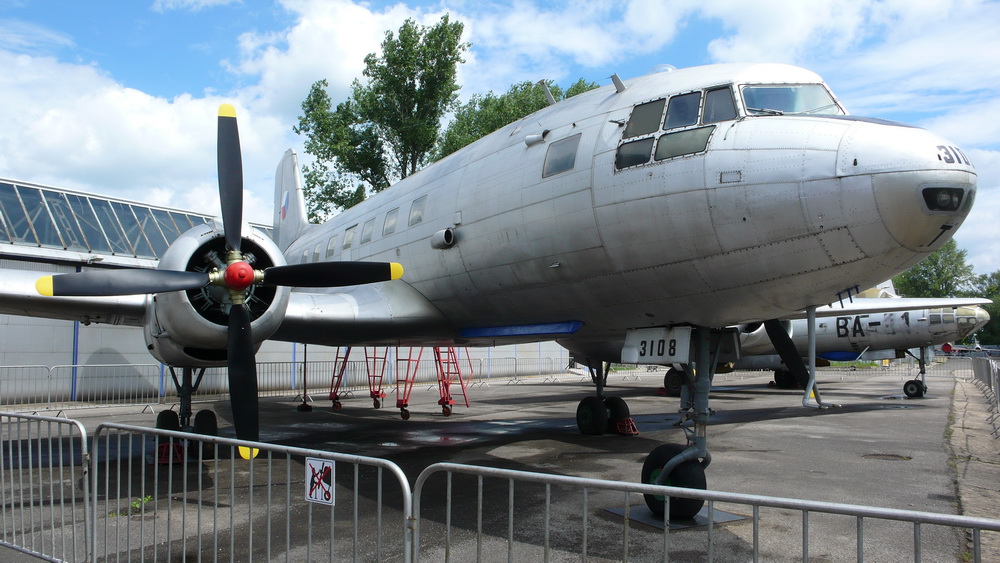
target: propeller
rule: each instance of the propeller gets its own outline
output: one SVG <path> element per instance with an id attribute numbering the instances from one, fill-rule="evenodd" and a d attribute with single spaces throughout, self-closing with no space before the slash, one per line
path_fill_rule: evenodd
<path id="1" fill-rule="evenodd" d="M 308 287 L 312 288 L 350 286 L 399 279 L 404 271 L 399 263 L 361 262 L 326 262 L 268 267 L 263 270 L 255 270 L 246 260 L 241 251 L 243 203 L 243 183 L 242 162 L 235 108 L 228 103 L 219 107 L 217 148 L 219 189 L 224 235 L 227 251 L 225 268 L 207 273 L 182 271 L 131 269 L 95 271 L 42 277 L 35 283 L 39 294 L 50 296 L 109 296 L 159 293 L 195 289 L 210 285 L 225 288 L 229 293 L 231 304 L 228 320 L 227 346 L 229 385 L 234 425 L 238 439 L 252 441 L 259 440 L 258 397 L 254 339 L 252 332 L 250 313 L 245 304 L 251 285 Z M 247 457 L 246 449 L 241 447 L 241 455 Z"/>

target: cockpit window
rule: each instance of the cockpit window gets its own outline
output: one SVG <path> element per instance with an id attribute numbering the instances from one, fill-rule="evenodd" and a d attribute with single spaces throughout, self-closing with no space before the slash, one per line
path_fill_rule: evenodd
<path id="1" fill-rule="evenodd" d="M 703 123 L 707 124 L 736 119 L 737 113 L 730 88 L 727 87 L 710 90 L 706 93 Z"/>
<path id="2" fill-rule="evenodd" d="M 664 107 L 665 99 L 658 100 L 638 105 L 634 108 L 623 134 L 623 138 L 628 138 L 648 134 L 658 130 Z"/>
<path id="3" fill-rule="evenodd" d="M 701 98 L 701 91 L 674 96 L 670 100 L 667 109 L 667 114 L 665 123 L 663 128 L 668 129 L 697 124 Z"/>
<path id="4" fill-rule="evenodd" d="M 570 137 L 551 143 L 548 148 L 543 166 L 542 177 L 547 177 L 573 169 L 575 165 L 575 159 L 578 147 L 582 134 L 577 134 Z"/>
<path id="5" fill-rule="evenodd" d="M 751 115 L 817 114 L 836 115 L 845 114 L 825 87 L 821 84 L 787 84 L 785 85 L 748 85 L 742 87 L 742 93 L 747 112 Z"/>

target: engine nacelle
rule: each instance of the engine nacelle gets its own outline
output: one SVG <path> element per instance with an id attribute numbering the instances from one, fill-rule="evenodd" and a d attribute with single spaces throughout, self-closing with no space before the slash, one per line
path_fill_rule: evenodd
<path id="1" fill-rule="evenodd" d="M 773 353 L 774 348 L 763 324 L 758 322 L 739 326 L 740 332 L 741 345 L 744 356 L 753 355 L 763 353 Z M 785 320 L 781 320 L 781 327 L 788 333 L 789 337 L 793 337 L 793 330 L 791 321 Z"/>
<path id="2" fill-rule="evenodd" d="M 147 347 L 151 354 L 163 363 L 177 367 L 210 367 L 226 365 L 228 337 L 228 313 L 231 303 L 229 292 L 225 288 L 211 285 L 198 289 L 157 294 L 149 300 L 146 325 L 144 331 Z M 226 249 L 222 224 L 214 221 L 193 228 L 180 236 L 163 255 L 157 267 L 163 270 L 206 272 L 225 269 Z M 250 316 L 255 350 L 277 330 L 284 317 L 288 302 L 290 287 L 250 286 L 246 301 Z M 284 256 L 273 242 L 264 234 L 244 224 L 241 248 L 247 262 L 256 270 L 285 265 Z"/>

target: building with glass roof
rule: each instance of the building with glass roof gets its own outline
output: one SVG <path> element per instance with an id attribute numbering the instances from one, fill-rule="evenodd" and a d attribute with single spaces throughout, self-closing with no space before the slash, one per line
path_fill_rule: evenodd
<path id="1" fill-rule="evenodd" d="M 108 264 L 152 266 L 179 235 L 193 227 L 210 221 L 212 216 L 48 187 L 0 178 L 0 256 L 38 257 L 45 259 L 91 262 L 98 258 Z M 271 236 L 270 226 L 251 224 Z"/>

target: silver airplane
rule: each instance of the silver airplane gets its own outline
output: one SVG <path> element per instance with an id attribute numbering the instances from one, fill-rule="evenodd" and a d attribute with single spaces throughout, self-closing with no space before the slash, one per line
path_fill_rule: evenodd
<path id="1" fill-rule="evenodd" d="M 967 305 L 968 299 L 928 299 L 935 307 L 901 311 L 872 313 L 855 315 L 845 314 L 819 318 L 815 329 L 817 356 L 820 360 L 842 362 L 899 358 L 914 348 L 921 349 L 918 378 L 904 382 L 903 391 L 909 397 L 922 397 L 927 390 L 925 376 L 926 348 L 967 338 L 985 325 L 990 319 L 988 312 L 978 305 Z M 778 387 L 804 387 L 804 382 L 793 374 L 777 352 L 764 327 L 759 325 L 747 325 L 741 331 L 741 349 L 744 356 L 734 365 L 735 369 L 774 369 L 775 383 Z M 800 358 L 806 353 L 808 329 L 805 318 L 784 323 Z M 672 385 L 676 385 L 677 376 L 672 379 Z"/>
<path id="2" fill-rule="evenodd" d="M 969 213 L 976 191 L 976 171 L 959 147 L 925 130 L 892 122 L 849 115 L 819 76 L 802 68 L 773 64 L 724 64 L 653 73 L 574 96 L 504 127 L 320 225 L 307 225 L 296 157 L 289 151 L 277 169 L 274 240 L 242 223 L 242 172 L 234 109 L 225 105 L 219 112 L 219 171 L 222 220 L 184 233 L 161 259 L 157 270 L 99 270 L 44 278 L 37 283 L 23 272 L 1 271 L 0 312 L 143 326 L 150 353 L 169 366 L 184 368 L 183 388 L 189 389 L 192 369 L 228 363 L 236 436 L 259 439 L 254 352 L 265 338 L 324 345 L 439 345 L 484 346 L 555 339 L 595 370 L 620 362 L 685 366 L 694 382 L 690 399 L 681 401 L 688 445 L 662 445 L 648 454 L 641 473 L 642 482 L 706 488 L 709 385 L 716 365 L 739 354 L 739 337 L 733 325 L 814 314 L 815 309 L 905 270 L 947 242 Z M 582 432 L 597 434 L 629 412 L 621 397 L 605 397 L 601 387 L 580 402 L 576 419 Z M 692 516 L 703 503 L 679 498 L 670 502 L 670 517 Z M 646 496 L 651 511 L 664 513 L 663 497 Z"/>

